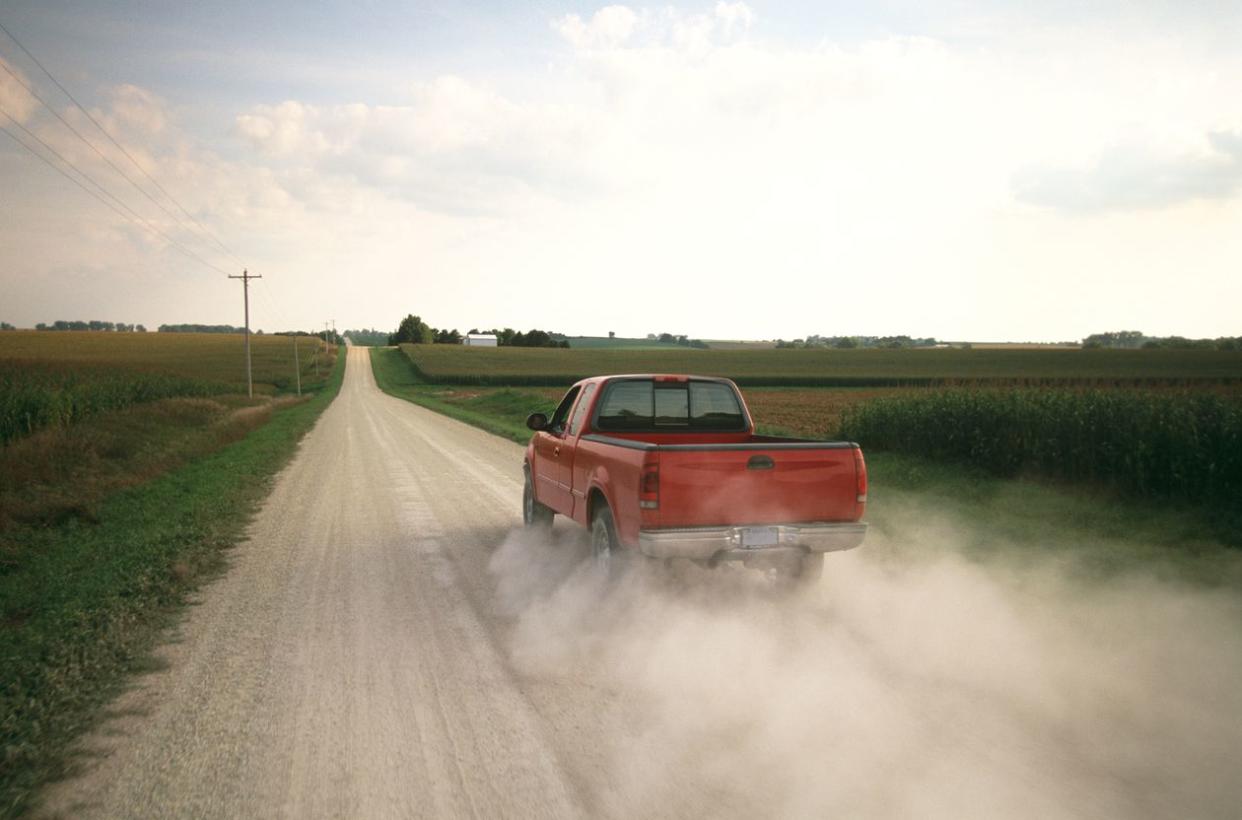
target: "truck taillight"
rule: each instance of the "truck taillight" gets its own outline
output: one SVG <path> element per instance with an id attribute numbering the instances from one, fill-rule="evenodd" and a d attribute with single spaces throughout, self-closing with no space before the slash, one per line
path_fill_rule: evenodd
<path id="1" fill-rule="evenodd" d="M 868 482 L 866 466 L 861 448 L 856 445 L 853 448 L 856 477 L 856 501 L 859 506 L 858 513 L 861 517 L 862 511 L 861 507 L 867 502 Z"/>
<path id="2" fill-rule="evenodd" d="M 643 464 L 639 485 L 639 506 L 643 509 L 655 510 L 659 508 L 659 467 L 658 462 L 647 462 Z"/>

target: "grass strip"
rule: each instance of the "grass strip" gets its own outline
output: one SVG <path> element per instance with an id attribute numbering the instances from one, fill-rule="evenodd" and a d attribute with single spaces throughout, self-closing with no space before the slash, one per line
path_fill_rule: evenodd
<path id="1" fill-rule="evenodd" d="M 225 551 L 239 541 L 277 473 L 292 457 L 300 440 L 340 390 L 346 357 L 340 355 L 330 379 L 314 398 L 276 410 L 270 421 L 243 439 L 147 483 L 115 493 L 101 502 L 97 524 L 74 519 L 61 526 L 32 531 L 23 560 L 12 568 L 0 567 L 0 768 L 0 817 L 15 816 L 33 808 L 37 787 L 71 773 L 70 743 L 98 721 L 101 708 L 120 691 L 130 674 L 143 670 L 163 630 L 177 618 L 188 593 L 224 566 Z"/>
<path id="2" fill-rule="evenodd" d="M 536 393 L 507 389 L 468 398 L 447 399 L 445 387 L 427 384 L 410 360 L 397 348 L 371 348 L 371 362 L 377 384 L 384 392 L 524 445 L 532 434 L 525 424 L 525 419 L 531 412 L 544 412 L 550 415 L 556 403 Z"/>

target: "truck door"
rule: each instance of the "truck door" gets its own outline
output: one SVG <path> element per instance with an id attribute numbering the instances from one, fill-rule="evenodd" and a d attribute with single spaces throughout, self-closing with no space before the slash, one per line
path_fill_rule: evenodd
<path id="1" fill-rule="evenodd" d="M 565 447 L 567 438 L 566 427 L 570 411 L 581 390 L 581 385 L 575 385 L 564 397 L 556 409 L 546 429 L 536 433 L 534 442 L 535 458 L 534 471 L 536 497 L 544 504 L 561 514 L 570 515 L 572 510 L 572 499 L 567 480 L 561 467 L 562 456 L 572 457 L 571 453 L 565 453 Z"/>
<path id="2" fill-rule="evenodd" d="M 560 472 L 559 479 L 570 493 L 571 502 L 574 506 L 584 503 L 585 497 L 581 470 L 575 470 L 575 466 L 578 444 L 597 385 L 589 382 L 583 389 L 571 414 L 561 449 L 558 465 Z M 571 509 L 570 516 L 576 510 Z"/>

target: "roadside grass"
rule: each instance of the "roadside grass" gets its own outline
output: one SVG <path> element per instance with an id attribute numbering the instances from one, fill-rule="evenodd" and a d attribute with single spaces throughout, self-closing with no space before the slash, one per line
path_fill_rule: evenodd
<path id="1" fill-rule="evenodd" d="M 917 533 L 919 522 L 965 522 L 949 539 L 961 553 L 978 560 L 1036 565 L 1054 562 L 1098 581 L 1136 573 L 1201 586 L 1242 590 L 1242 551 L 1226 547 L 1231 532 L 1242 532 L 1242 522 L 1229 504 L 1201 505 L 1130 497 L 1103 487 L 1027 477 L 998 478 L 976 467 L 908 454 L 867 449 L 870 484 L 868 518 L 874 528 L 901 539 Z M 449 387 L 425 384 L 399 351 L 391 348 L 372 350 L 373 367 L 382 390 L 523 444 L 530 438 L 523 421 L 529 412 L 551 410 L 568 384 L 554 388 Z M 744 391 L 761 434 L 835 439 L 837 431 L 835 409 L 864 404 L 886 390 L 777 388 Z M 893 560 L 904 560 L 927 549 L 923 544 L 909 544 Z M 787 416 L 768 411 L 792 399 L 797 410 Z M 929 392 L 920 389 L 897 392 L 905 396 Z"/>
<path id="2" fill-rule="evenodd" d="M 163 629 L 174 622 L 189 592 L 224 566 L 225 550 L 237 542 L 277 473 L 295 452 L 299 440 L 340 390 L 345 358 L 339 356 L 332 372 L 315 394 L 302 400 L 172 399 L 104 414 L 65 429 L 47 430 L 4 448 L 4 501 L 7 519 L 0 531 L 0 817 L 16 816 L 33 808 L 37 787 L 71 773 L 70 743 L 97 722 L 101 707 L 119 692 L 130 674 L 143 670 Z M 8 469 L 25 471 L 12 478 Z"/>
<path id="3" fill-rule="evenodd" d="M 370 351 L 373 372 L 378 386 L 385 392 L 519 443 L 526 443 L 531 433 L 525 425 L 525 419 L 532 412 L 551 413 L 564 389 L 450 388 L 428 384 L 422 380 L 405 355 L 399 349 L 373 347 Z"/>

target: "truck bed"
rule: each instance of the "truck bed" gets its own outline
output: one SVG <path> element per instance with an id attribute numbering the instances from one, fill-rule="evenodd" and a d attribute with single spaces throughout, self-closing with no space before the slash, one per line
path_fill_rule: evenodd
<path id="1" fill-rule="evenodd" d="M 645 460 L 659 462 L 660 508 L 644 512 L 643 529 L 762 525 L 857 521 L 862 515 L 865 499 L 858 498 L 856 445 L 848 442 L 826 442 L 748 434 L 705 438 L 699 434 L 661 434 L 652 436 L 588 434 L 582 438 L 597 445 L 643 451 Z"/>

